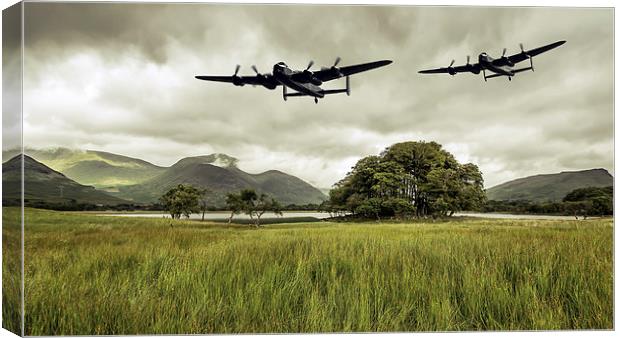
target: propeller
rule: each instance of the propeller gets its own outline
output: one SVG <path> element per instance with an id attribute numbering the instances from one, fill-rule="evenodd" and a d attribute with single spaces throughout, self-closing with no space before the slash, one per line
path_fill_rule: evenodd
<path id="1" fill-rule="evenodd" d="M 235 70 L 235 71 L 232 77 L 232 83 L 237 86 L 243 86 L 244 84 L 241 78 L 241 77 L 238 76 L 238 72 L 239 72 L 241 66 L 238 64 L 237 63 Z"/>
<path id="2" fill-rule="evenodd" d="M 525 51 L 522 43 L 519 44 L 521 51 L 521 52 L 523 55 L 528 57 L 530 61 L 530 67 L 532 71 L 534 71 L 533 60 L 533 58 L 527 53 Z"/>
<path id="3" fill-rule="evenodd" d="M 255 72 L 256 73 L 258 78 L 260 79 L 264 79 L 265 77 L 265 75 L 260 73 L 255 65 L 252 65 L 251 67 Z"/>
<path id="4" fill-rule="evenodd" d="M 314 62 L 314 61 L 311 60 L 308 65 L 306 69 L 304 70 L 309 71 L 309 69 L 313 66 Z"/>
<path id="5" fill-rule="evenodd" d="M 447 68 L 448 69 L 448 73 L 451 75 L 455 75 L 456 73 L 456 72 L 452 67 L 455 62 L 455 60 L 453 59 L 450 64 Z"/>
<path id="6" fill-rule="evenodd" d="M 332 71 L 337 74 L 338 78 L 339 77 L 345 76 L 340 72 L 340 69 L 336 66 L 340 63 L 341 59 L 339 56 L 335 59 L 335 61 L 332 67 L 331 68 Z"/>
<path id="7" fill-rule="evenodd" d="M 505 56 L 507 49 L 505 48 L 504 47 L 501 58 L 503 61 L 505 65 L 512 67 L 514 66 L 514 64 L 509 58 Z"/>
<path id="8" fill-rule="evenodd" d="M 341 60 L 340 56 L 339 58 L 338 56 L 335 61 L 333 66 L 331 67 L 336 67 L 339 63 Z"/>
<path id="9" fill-rule="evenodd" d="M 334 64 L 330 67 L 321 67 L 321 70 L 325 70 L 329 69 L 334 70 L 338 70 L 337 65 L 340 63 L 341 59 L 340 57 L 337 57 L 335 60 Z"/>
<path id="10" fill-rule="evenodd" d="M 466 66 L 465 64 L 466 69 L 475 74 L 478 74 L 480 71 L 480 67 L 470 63 L 470 55 L 467 55 L 467 61 Z"/>

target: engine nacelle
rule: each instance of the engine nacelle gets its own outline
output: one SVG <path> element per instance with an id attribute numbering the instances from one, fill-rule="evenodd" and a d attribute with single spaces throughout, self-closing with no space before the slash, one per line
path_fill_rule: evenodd
<path id="1" fill-rule="evenodd" d="M 317 86 L 321 86 L 323 82 L 319 79 L 313 76 L 310 79 L 310 83 L 311 83 Z"/>
<path id="2" fill-rule="evenodd" d="M 467 64 L 467 70 L 472 73 L 475 74 L 479 74 L 481 70 L 479 66 L 477 68 L 476 66 L 471 64 Z"/>
<path id="3" fill-rule="evenodd" d="M 514 67 L 515 64 L 514 63 L 510 61 L 510 59 L 504 56 L 504 57 L 501 58 L 503 64 L 508 66 L 510 67 Z"/>
<path id="4" fill-rule="evenodd" d="M 339 77 L 343 77 L 345 75 L 341 73 L 340 68 L 333 66 L 330 68 L 333 73 Z"/>
<path id="5" fill-rule="evenodd" d="M 232 83 L 236 86 L 243 86 L 246 84 L 242 82 L 242 78 L 236 75 L 232 77 Z"/>
<path id="6" fill-rule="evenodd" d="M 456 70 L 452 67 L 448 67 L 447 70 L 450 75 L 455 75 L 457 74 Z"/>
<path id="7" fill-rule="evenodd" d="M 277 88 L 277 84 L 273 82 L 263 82 L 262 86 L 268 89 L 273 90 Z"/>

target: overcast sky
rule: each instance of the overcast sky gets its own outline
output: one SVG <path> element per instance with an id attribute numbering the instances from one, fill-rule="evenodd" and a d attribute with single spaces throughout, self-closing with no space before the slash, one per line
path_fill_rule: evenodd
<path id="1" fill-rule="evenodd" d="M 168 4 L 76 4 L 26 3 L 25 16 L 24 125 L 26 146 L 39 148 L 56 146 L 109 151 L 168 166 L 183 157 L 220 152 L 239 158 L 239 168 L 254 173 L 274 168 L 295 175 L 323 189 L 341 179 L 360 157 L 376 154 L 394 142 L 413 140 L 438 141 L 461 161 L 477 163 L 483 173 L 486 187 L 526 175 L 603 167 L 613 173 L 613 10 L 607 9 L 441 7 L 389 7 Z M 236 64 L 242 65 L 240 74 L 253 74 L 250 65 L 255 64 L 261 72 L 270 72 L 275 62 L 284 61 L 293 68 L 303 69 L 312 58 L 316 68 L 330 66 L 339 55 L 344 65 L 391 58 L 393 65 L 351 77 L 352 95 L 330 95 L 315 105 L 311 98 L 291 98 L 285 103 L 280 90 L 198 81 L 194 75 L 232 75 Z M 518 52 L 520 41 L 529 49 L 560 40 L 569 41 L 563 46 L 534 58 L 535 72 L 520 73 L 510 83 L 505 77 L 484 82 L 481 74 L 421 75 L 418 70 L 447 66 L 453 58 L 459 65 L 485 51 L 497 57 L 505 46 L 510 54 Z M 329 82 L 331 88 L 344 86 L 344 80 Z"/>

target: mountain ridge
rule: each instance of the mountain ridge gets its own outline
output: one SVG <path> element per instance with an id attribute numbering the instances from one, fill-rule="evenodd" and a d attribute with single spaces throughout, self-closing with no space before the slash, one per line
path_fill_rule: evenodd
<path id="1" fill-rule="evenodd" d="M 168 189 L 177 184 L 191 184 L 214 193 L 213 202 L 222 205 L 227 193 L 245 189 L 253 189 L 272 196 L 284 204 L 298 204 L 321 203 L 326 197 L 324 193 L 301 179 L 278 170 L 269 170 L 255 174 L 245 172 L 237 167 L 238 159 L 222 153 L 184 157 L 168 167 L 158 166 L 142 159 L 95 150 L 78 150 L 60 147 L 45 149 L 25 148 L 26 153 L 50 168 L 81 184 L 90 185 L 109 193 L 110 195 L 140 203 L 154 203 Z M 11 151 L 3 151 L 4 158 Z"/>
<path id="2" fill-rule="evenodd" d="M 573 190 L 580 188 L 591 187 L 603 187 L 613 185 L 613 177 L 605 168 L 593 168 L 591 169 L 564 171 L 558 173 L 542 174 L 533 175 L 512 180 L 496 185 L 486 190 L 488 199 L 491 200 L 526 200 L 534 202 L 559 201 L 567 194 Z"/>
<path id="3" fill-rule="evenodd" d="M 70 179 L 65 175 L 48 167 L 25 154 L 23 158 L 24 172 L 24 199 L 26 203 L 40 202 L 57 204 L 68 203 L 79 203 L 113 205 L 127 203 L 127 201 L 98 190 L 94 187 L 80 184 Z M 8 201 L 21 201 L 21 194 L 22 184 L 21 177 L 22 163 L 20 155 L 17 155 L 2 164 L 3 200 Z"/>

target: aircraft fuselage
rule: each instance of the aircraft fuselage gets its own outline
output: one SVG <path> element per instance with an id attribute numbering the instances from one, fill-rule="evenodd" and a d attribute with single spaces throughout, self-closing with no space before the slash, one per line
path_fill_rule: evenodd
<path id="1" fill-rule="evenodd" d="M 325 95 L 320 92 L 322 91 L 321 87 L 314 84 L 310 82 L 305 83 L 299 82 L 292 80 L 292 75 L 294 74 L 301 73 L 298 71 L 294 71 L 289 68 L 282 62 L 275 65 L 273 69 L 273 75 L 276 80 L 284 86 L 286 86 L 292 89 L 310 96 L 318 98 L 323 98 Z"/>
<path id="2" fill-rule="evenodd" d="M 513 71 L 514 63 L 511 67 L 508 60 L 504 61 L 504 65 L 497 65 L 497 61 L 502 59 L 495 59 L 491 57 L 485 53 L 481 53 L 479 56 L 479 63 L 482 69 L 486 69 L 495 73 L 500 74 L 511 77 L 515 75 Z"/>

